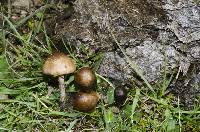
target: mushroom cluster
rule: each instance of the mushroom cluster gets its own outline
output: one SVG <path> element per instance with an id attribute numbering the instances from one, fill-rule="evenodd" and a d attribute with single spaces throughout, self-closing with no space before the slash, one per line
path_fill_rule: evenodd
<path id="1" fill-rule="evenodd" d="M 98 102 L 99 98 L 99 95 L 95 92 L 96 84 L 97 86 L 97 81 L 95 73 L 92 68 L 88 67 L 84 67 L 75 72 L 75 69 L 76 71 L 76 66 L 74 60 L 69 57 L 65 54 L 61 52 L 55 52 L 47 58 L 43 65 L 42 70 L 44 74 L 49 75 L 54 77 L 58 77 L 58 80 L 60 92 L 60 107 L 62 111 L 65 107 L 66 99 L 67 101 L 66 95 L 64 79 L 64 75 L 65 75 L 76 72 L 75 73 L 74 75 L 74 79 L 75 87 L 80 90 L 77 92 L 73 98 L 72 102 L 73 104 L 73 108 L 79 111 L 85 112 L 89 112 L 93 110 L 96 106 Z M 123 104 L 127 97 L 127 90 L 121 87 L 117 87 L 114 92 L 115 104 L 119 106 Z"/>
<path id="2" fill-rule="evenodd" d="M 91 68 L 87 67 L 84 67 L 80 69 L 75 73 L 74 78 L 75 85 L 80 91 L 74 96 L 73 101 L 72 100 L 74 109 L 81 111 L 86 112 L 90 111 L 95 108 L 99 98 L 96 92 L 94 92 L 97 82 L 96 77 L 94 72 Z M 60 92 L 60 110 L 64 110 L 66 103 L 67 98 L 66 97 L 66 92 L 64 80 L 64 75 L 71 74 L 69 73 L 74 73 L 76 69 L 76 66 L 74 60 L 69 57 L 65 54 L 61 52 L 55 52 L 47 58 L 43 65 L 42 70 L 43 74 L 55 77 L 58 77 L 58 80 Z"/>
<path id="3" fill-rule="evenodd" d="M 94 91 L 96 87 L 97 82 L 96 77 L 94 72 L 91 68 L 87 67 L 84 67 L 80 69 L 75 73 L 74 78 L 75 86 L 80 90 L 74 97 L 73 101 L 73 105 L 74 109 L 79 110 L 77 111 L 89 112 L 93 110 L 96 106 L 99 99 L 99 98 L 98 94 Z"/>

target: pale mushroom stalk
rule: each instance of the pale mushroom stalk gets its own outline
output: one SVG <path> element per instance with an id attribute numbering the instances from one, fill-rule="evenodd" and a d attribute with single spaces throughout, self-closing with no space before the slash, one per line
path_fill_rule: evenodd
<path id="1" fill-rule="evenodd" d="M 60 93 L 60 104 L 61 110 L 63 110 L 65 106 L 66 98 L 66 94 L 64 80 L 64 75 L 60 76 L 58 78 Z"/>

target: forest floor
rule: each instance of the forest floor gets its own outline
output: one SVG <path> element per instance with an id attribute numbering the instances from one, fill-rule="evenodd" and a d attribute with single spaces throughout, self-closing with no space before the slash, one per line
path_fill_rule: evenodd
<path id="1" fill-rule="evenodd" d="M 182 131 L 189 132 L 196 132 L 200 131 L 200 106 L 197 98 L 193 110 L 187 110 L 174 95 L 167 91 L 170 81 L 166 76 L 165 71 L 163 71 L 163 81 L 152 86 L 145 82 L 143 86 L 136 86 L 128 91 L 128 95 L 126 101 L 119 107 L 115 106 L 114 94 L 115 86 L 106 78 L 96 73 L 97 81 L 97 92 L 101 97 L 94 111 L 90 112 L 81 112 L 73 110 L 71 106 L 66 106 L 68 109 L 62 112 L 59 107 L 59 90 L 56 86 L 57 82 L 55 82 L 53 91 L 49 96 L 47 88 L 49 84 L 42 72 L 42 66 L 47 56 L 53 52 L 55 45 L 49 36 L 44 23 L 44 18 L 51 14 L 46 14 L 45 10 L 53 6 L 60 8 L 60 3 L 47 3 L 37 0 L 30 4 L 26 0 L 21 7 L 24 9 L 18 8 L 14 9 L 12 4 L 5 2 L 1 2 L 0 13 L 0 73 L 0 131 L 44 131 L 48 132 L 59 131 L 131 131 L 135 132 L 141 131 L 145 132 L 148 131 L 157 132 L 164 131 L 171 132 L 173 131 L 178 132 Z M 86 66 L 91 66 L 95 69 L 97 69 L 96 65 L 100 63 L 98 59 L 100 54 L 91 55 L 89 49 L 82 48 L 82 53 L 85 53 L 86 59 L 84 60 L 72 49 L 68 45 L 64 43 L 66 50 L 71 58 L 75 60 L 77 65 L 77 69 Z M 65 83 L 68 87 L 66 91 L 70 96 L 77 92 L 74 85 L 74 74 L 65 77 Z M 15 7 L 20 4 L 16 2 Z M 50 80 L 54 83 L 55 79 Z"/>

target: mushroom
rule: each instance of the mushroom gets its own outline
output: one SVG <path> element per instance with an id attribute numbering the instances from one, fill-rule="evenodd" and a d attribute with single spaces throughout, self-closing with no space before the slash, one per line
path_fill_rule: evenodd
<path id="1" fill-rule="evenodd" d="M 81 92 L 76 93 L 73 100 L 73 105 L 74 109 L 78 110 L 79 111 L 85 112 L 89 112 L 93 110 L 96 106 L 99 99 L 99 97 L 96 92 L 93 91 L 88 93 L 83 92 L 79 91 Z"/>
<path id="2" fill-rule="evenodd" d="M 82 91 L 86 91 L 86 92 L 91 90 L 95 88 L 97 83 L 97 81 L 94 71 L 93 72 L 92 68 L 88 67 L 84 67 L 80 69 L 75 73 L 74 78 L 75 83 L 76 87 L 77 87 Z"/>
<path id="3" fill-rule="evenodd" d="M 65 88 L 64 81 L 64 75 L 67 74 L 73 73 L 76 69 L 76 66 L 74 60 L 69 57 L 65 54 L 61 52 L 55 52 L 47 58 L 43 65 L 43 66 L 42 70 L 44 74 L 49 75 L 56 77 L 58 77 L 58 80 L 60 92 L 60 105 L 61 109 L 64 109 L 66 98 Z"/>
<path id="4" fill-rule="evenodd" d="M 121 87 L 117 87 L 116 89 L 115 87 L 114 94 L 115 103 L 117 106 L 121 106 L 125 101 L 127 97 L 127 90 L 125 88 Z"/>

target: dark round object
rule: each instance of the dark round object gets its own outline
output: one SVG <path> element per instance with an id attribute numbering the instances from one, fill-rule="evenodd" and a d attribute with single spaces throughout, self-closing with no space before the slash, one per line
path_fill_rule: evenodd
<path id="1" fill-rule="evenodd" d="M 78 110 L 79 111 L 85 112 L 89 112 L 95 108 L 99 99 L 98 94 L 97 96 L 96 92 L 93 92 L 93 91 L 89 93 L 79 92 L 76 94 L 75 95 L 73 101 L 73 105 L 74 109 Z"/>
<path id="2" fill-rule="evenodd" d="M 81 90 L 82 91 L 90 91 L 95 89 L 97 82 L 97 80 L 94 72 L 91 68 L 87 67 L 84 67 L 80 69 L 75 73 L 74 80 L 75 82 L 75 86 Z"/>
<path id="3" fill-rule="evenodd" d="M 121 87 L 117 87 L 114 91 L 114 97 L 116 105 L 123 105 L 123 104 L 125 101 L 127 97 L 127 90 L 125 88 Z"/>

